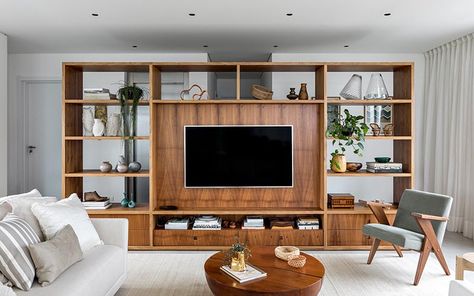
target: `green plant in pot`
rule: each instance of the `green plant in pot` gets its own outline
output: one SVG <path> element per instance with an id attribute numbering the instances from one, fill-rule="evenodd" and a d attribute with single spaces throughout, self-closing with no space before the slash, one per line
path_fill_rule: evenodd
<path id="1" fill-rule="evenodd" d="M 248 248 L 246 243 L 241 243 L 238 237 L 236 235 L 235 239 L 235 243 L 231 246 L 232 247 L 225 252 L 224 260 L 224 264 L 228 265 L 234 271 L 242 272 L 246 270 L 246 262 L 251 255 L 250 249 Z"/>
<path id="2" fill-rule="evenodd" d="M 344 109 L 343 114 L 339 114 L 329 125 L 326 131 L 326 136 L 329 138 L 333 138 L 332 144 L 336 147 L 335 151 L 331 154 L 332 158 L 330 162 L 330 166 L 332 171 L 341 173 L 346 171 L 346 163 L 345 154 L 348 149 L 352 149 L 353 153 L 361 157 L 364 149 L 365 136 L 370 128 L 363 122 L 364 117 L 351 115 L 347 109 Z"/>

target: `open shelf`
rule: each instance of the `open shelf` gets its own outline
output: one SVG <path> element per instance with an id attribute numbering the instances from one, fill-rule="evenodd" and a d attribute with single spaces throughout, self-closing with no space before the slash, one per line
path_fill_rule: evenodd
<path id="1" fill-rule="evenodd" d="M 92 136 L 64 136 L 65 140 L 72 140 L 76 141 L 89 140 L 99 140 L 97 141 L 104 140 L 149 140 L 149 136 L 140 136 L 130 137 L 112 136 L 102 136 L 98 137 Z"/>
<path id="2" fill-rule="evenodd" d="M 372 173 L 368 172 L 365 170 L 360 170 L 356 172 L 349 172 L 349 171 L 342 173 L 337 173 L 330 170 L 328 170 L 327 173 L 328 177 L 410 177 L 413 175 L 410 173 Z"/>
<path id="3" fill-rule="evenodd" d="M 67 104 L 72 104 L 93 105 L 115 105 L 119 106 L 121 101 L 117 100 L 107 100 L 97 99 L 93 100 L 75 99 L 66 99 L 64 102 Z M 147 106 L 151 103 L 147 100 L 142 100 L 137 104 L 140 106 Z M 128 103 L 130 106 L 132 103 L 131 99 Z"/>
<path id="4" fill-rule="evenodd" d="M 274 209 L 250 208 L 243 208 L 221 209 L 213 208 L 205 209 L 201 208 L 189 209 L 184 208 L 184 209 L 173 210 L 169 211 L 165 210 L 154 210 L 152 214 L 161 215 L 204 215 L 208 214 L 213 215 L 301 215 L 322 214 L 324 213 L 323 209 L 319 208 L 296 208 Z"/>
<path id="5" fill-rule="evenodd" d="M 134 173 L 129 172 L 125 173 L 121 173 L 114 171 L 112 171 L 108 173 L 104 173 L 99 170 L 85 170 L 81 172 L 65 173 L 65 177 L 148 177 L 149 175 L 149 171 L 147 170 L 141 170 L 140 172 Z"/>
<path id="6" fill-rule="evenodd" d="M 107 209 L 103 210 L 87 210 L 88 214 L 93 215 L 105 215 L 122 214 L 126 215 L 135 214 L 149 214 L 149 205 L 147 204 L 137 204 L 135 208 L 127 208 L 121 207 L 121 205 L 117 203 L 113 203 L 111 207 Z"/>
<path id="7" fill-rule="evenodd" d="M 348 100 L 330 99 L 328 98 L 327 102 L 328 104 L 349 105 L 383 105 L 404 104 L 411 104 L 413 100 L 409 99 L 405 99 L 379 100 Z"/>
<path id="8" fill-rule="evenodd" d="M 380 136 L 365 136 L 365 140 L 403 140 L 408 141 L 412 140 L 412 137 L 410 136 L 386 136 L 382 135 Z M 327 140 L 333 140 L 335 139 L 331 137 L 327 137 Z"/>
<path id="9" fill-rule="evenodd" d="M 263 100 L 247 99 L 243 98 L 241 99 L 225 99 L 203 100 L 153 100 L 153 103 L 160 104 L 320 104 L 324 103 L 324 100 L 295 100 L 281 99 Z"/>

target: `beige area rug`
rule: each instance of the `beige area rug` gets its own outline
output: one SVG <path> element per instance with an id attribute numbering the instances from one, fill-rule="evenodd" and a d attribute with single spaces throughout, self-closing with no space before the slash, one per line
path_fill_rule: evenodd
<path id="1" fill-rule="evenodd" d="M 454 278 L 443 275 L 442 270 L 434 256 L 429 259 L 420 284 L 416 287 L 412 285 L 418 258 L 418 253 L 412 252 L 405 252 L 405 258 L 397 258 L 393 252 L 378 252 L 371 266 L 366 264 L 367 254 L 356 253 L 352 254 L 345 252 L 340 254 L 333 252 L 329 253 L 319 252 L 308 252 L 320 260 L 326 268 L 326 274 L 320 295 L 327 296 L 354 296 L 378 295 L 403 296 L 446 296 L 448 292 L 449 281 Z M 190 296 L 213 295 L 208 288 L 204 274 L 203 265 L 206 259 L 215 252 L 134 252 L 129 254 L 129 271 L 128 278 L 116 296 L 155 296 L 159 295 L 168 296 Z"/>

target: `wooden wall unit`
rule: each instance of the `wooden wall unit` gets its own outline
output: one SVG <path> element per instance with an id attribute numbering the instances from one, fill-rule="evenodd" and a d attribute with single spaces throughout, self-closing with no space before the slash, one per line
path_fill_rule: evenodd
<path id="1" fill-rule="evenodd" d="M 375 221 L 369 209 L 356 207 L 352 210 L 336 210 L 327 208 L 327 178 L 336 178 L 343 183 L 345 176 L 378 178 L 373 174 L 364 172 L 336 174 L 328 171 L 327 144 L 325 133 L 328 105 L 366 105 L 391 104 L 395 135 L 388 137 L 367 137 L 367 146 L 373 140 L 393 141 L 394 161 L 404 163 L 404 173 L 384 175 L 393 178 L 393 201 L 398 202 L 403 191 L 414 186 L 414 159 L 413 62 L 382 63 L 364 62 L 348 63 L 275 62 L 207 63 L 156 63 L 150 62 L 118 63 L 79 63 L 63 63 L 62 137 L 62 193 L 64 197 L 75 192 L 83 194 L 83 177 L 147 177 L 150 183 L 148 202 L 133 209 L 125 209 L 115 204 L 111 209 L 88 211 L 91 217 L 108 218 L 113 217 L 129 219 L 129 248 L 137 250 L 186 249 L 221 249 L 230 245 L 236 236 L 252 245 L 296 245 L 306 249 L 366 249 L 370 248 L 371 238 L 362 235 L 362 224 Z M 184 156 L 183 149 L 184 125 L 204 125 L 226 124 L 288 124 L 294 126 L 294 188 L 271 188 L 184 189 Z M 82 106 L 87 105 L 118 105 L 118 101 L 108 100 L 83 100 L 82 93 L 83 72 L 95 72 L 148 72 L 151 100 L 139 102 L 150 109 L 150 134 L 136 138 L 150 143 L 149 169 L 136 174 L 103 174 L 98 171 L 83 170 L 83 140 L 120 140 L 120 137 L 83 137 L 82 132 Z M 206 214 L 241 218 L 246 215 L 281 216 L 319 216 L 322 226 L 321 230 L 255 230 L 225 229 L 220 231 L 166 230 L 156 228 L 157 221 L 172 216 L 196 216 Z M 161 75 L 165 72 L 236 72 L 236 99 L 226 100 L 178 101 L 161 97 Z M 240 72 L 312 72 L 315 77 L 315 92 L 308 95 L 317 99 L 306 101 L 289 101 L 282 97 L 267 101 L 240 99 Z M 327 77 L 329 72 L 393 72 L 393 100 L 332 100 L 327 93 Z M 158 206 L 171 204 L 178 205 L 177 211 L 162 211 Z M 390 210 L 386 212 L 392 220 L 397 210 Z"/>

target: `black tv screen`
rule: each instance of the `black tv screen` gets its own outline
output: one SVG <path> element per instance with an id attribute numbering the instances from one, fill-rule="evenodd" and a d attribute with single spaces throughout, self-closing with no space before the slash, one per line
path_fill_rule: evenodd
<path id="1" fill-rule="evenodd" d="M 268 125 L 266 126 L 185 126 L 185 187 L 191 188 L 208 187 L 293 187 L 293 165 L 292 126 L 280 126 Z"/>

